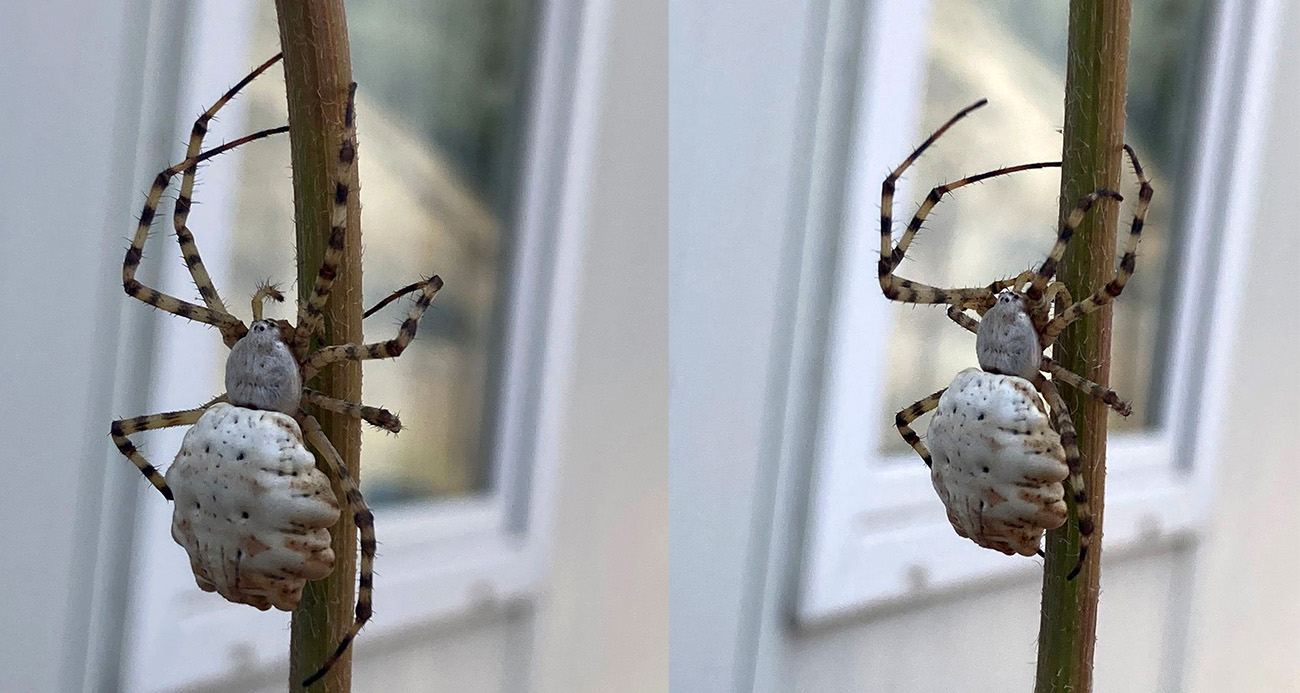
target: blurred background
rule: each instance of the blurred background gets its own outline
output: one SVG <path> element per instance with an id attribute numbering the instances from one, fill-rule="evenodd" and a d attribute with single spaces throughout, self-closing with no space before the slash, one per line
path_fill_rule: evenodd
<path id="1" fill-rule="evenodd" d="M 893 429 L 894 414 L 975 364 L 974 337 L 950 323 L 939 309 L 889 304 L 880 293 L 877 272 L 881 181 L 917 143 L 964 106 L 986 97 L 991 102 L 949 131 L 904 177 L 892 214 L 902 228 L 931 187 L 985 170 L 1060 157 L 1067 29 L 1066 2 L 982 0 L 761 0 L 743 3 L 670 2 L 670 305 L 671 687 L 683 691 L 1014 691 L 1033 687 L 1042 560 L 1002 556 L 954 535 L 921 462 Z M 1272 0 L 1163 0 L 1132 3 L 1127 135 L 1156 188 L 1134 275 L 1114 311 L 1112 385 L 1135 404 L 1132 418 L 1111 417 L 1095 681 L 1097 691 L 1300 690 L 1299 600 L 1292 593 L 1300 449 L 1295 271 L 1300 262 L 1295 217 L 1300 12 Z M 1053 243 L 1060 174 L 1048 170 L 1016 174 L 959 190 L 935 209 L 898 272 L 908 278 L 945 287 L 983 285 L 1038 264 Z M 1121 225 L 1129 223 L 1137 185 L 1126 171 Z"/>
<path id="2" fill-rule="evenodd" d="M 664 48 L 662 11 L 600 0 L 447 0 L 401 3 L 347 0 L 348 22 L 358 99 L 366 305 L 415 280 L 437 272 L 446 283 L 403 358 L 364 366 L 365 402 L 399 412 L 406 428 L 400 436 L 364 433 L 362 487 L 377 516 L 376 615 L 354 647 L 355 691 L 600 691 L 666 689 L 667 488 L 663 468 L 666 297 L 662 287 L 666 78 L 643 67 Z M 8 691 L 284 691 L 289 616 L 236 606 L 196 588 L 182 549 L 169 538 L 170 509 L 114 449 L 106 433 L 111 419 L 196 406 L 221 390 L 225 350 L 215 332 L 131 302 L 121 291 L 121 261 L 150 180 L 183 154 L 194 117 L 280 45 L 272 2 L 113 0 L 105 3 L 59 2 L 0 9 L 0 65 L 8 93 L 0 114 L 7 165 L 0 167 L 0 253 L 5 294 L 0 319 L 32 340 L 12 339 L 0 353 L 0 424 L 10 478 L 1 516 L 19 530 L 0 543 L 8 566 L 0 608 L 0 689 Z M 292 191 L 288 139 L 273 138 L 219 157 L 200 169 L 189 225 L 228 307 L 248 321 L 248 295 L 265 279 L 295 295 Z M 251 85 L 214 121 L 206 147 L 286 121 L 283 77 L 278 66 Z M 141 278 L 169 294 L 196 300 L 169 222 L 171 189 L 147 245 Z M 167 466 L 184 429 L 135 436 L 150 461 Z M 365 321 L 368 341 L 392 338 L 411 303 L 404 300 Z M 289 305 L 269 308 L 270 317 L 294 317 Z"/>

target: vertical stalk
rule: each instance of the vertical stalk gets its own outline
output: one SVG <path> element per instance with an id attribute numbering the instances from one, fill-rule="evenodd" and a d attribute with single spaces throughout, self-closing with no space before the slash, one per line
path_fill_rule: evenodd
<path id="1" fill-rule="evenodd" d="M 1062 219 L 1082 196 L 1098 188 L 1118 189 L 1122 160 L 1131 0 L 1070 0 L 1061 202 Z M 1091 691 L 1096 628 L 1104 494 L 1107 406 L 1068 387 L 1061 392 L 1074 418 L 1095 526 L 1088 564 L 1073 582 L 1065 580 L 1076 560 L 1079 533 L 1072 523 L 1048 533 L 1035 692 Z M 1075 298 L 1083 298 L 1113 277 L 1119 204 L 1103 200 L 1085 220 L 1066 253 L 1059 275 Z M 1054 347 L 1053 357 L 1066 367 L 1100 384 L 1109 382 L 1111 313 L 1109 306 L 1071 325 Z"/>
<path id="2" fill-rule="evenodd" d="M 287 90 L 296 221 L 297 269 L 300 302 L 310 293 L 329 238 L 333 188 L 331 183 L 343 131 L 343 114 L 352 72 L 343 0 L 276 0 Z M 353 621 L 357 536 L 350 514 L 345 511 L 332 531 L 336 568 L 328 578 L 309 583 L 293 616 L 290 649 L 290 690 L 301 690 L 301 682 L 316 671 L 330 654 Z M 361 342 L 361 248 L 358 195 L 351 195 L 344 256 L 325 311 L 324 342 L 330 344 Z M 354 478 L 359 479 L 360 421 L 324 411 L 316 413 L 324 430 L 342 456 Z M 361 369 L 358 361 L 336 365 L 318 377 L 313 387 L 331 396 L 350 401 L 360 401 Z M 351 659 L 350 650 L 312 690 L 344 693 L 350 690 Z"/>

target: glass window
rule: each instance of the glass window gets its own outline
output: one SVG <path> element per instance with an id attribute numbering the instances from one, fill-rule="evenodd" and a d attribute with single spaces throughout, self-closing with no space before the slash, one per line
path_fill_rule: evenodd
<path id="1" fill-rule="evenodd" d="M 948 132 L 911 169 L 893 209 L 896 222 L 904 225 L 931 187 L 968 175 L 1013 164 L 1058 159 L 1061 150 L 1067 19 L 1065 3 L 1010 0 L 937 0 L 931 8 L 926 82 L 917 142 L 965 106 L 985 96 L 991 102 Z M 1127 141 L 1134 146 L 1157 190 L 1141 245 L 1137 270 L 1115 307 L 1111 385 L 1134 404 L 1133 416 L 1111 418 L 1112 430 L 1125 431 L 1159 426 L 1162 357 L 1174 312 L 1168 304 L 1177 260 L 1181 172 L 1187 169 L 1206 14 L 1205 0 L 1165 0 L 1134 4 L 1130 55 Z M 1053 243 L 1060 173 L 1050 169 L 1002 177 L 957 191 L 936 207 L 900 269 L 903 276 L 941 286 L 985 285 L 995 278 L 1011 277 L 1040 263 Z M 973 336 L 952 324 L 943 313 L 891 303 L 892 338 L 888 348 L 886 411 L 892 413 L 945 386 L 958 370 L 975 365 Z M 880 427 L 882 454 L 911 454 L 887 416 L 871 424 Z M 1136 192 L 1130 171 L 1121 189 L 1128 197 L 1120 220 L 1123 228 L 1131 217 Z"/>
<path id="2" fill-rule="evenodd" d="M 358 105 L 360 177 L 362 184 L 365 301 L 368 306 L 399 287 L 435 272 L 447 282 L 421 323 L 418 337 L 401 358 L 364 365 L 365 402 L 398 412 L 406 428 L 398 437 L 365 427 L 363 488 L 372 504 L 460 496 L 486 490 L 492 482 L 493 423 L 512 243 L 512 214 L 521 190 L 518 175 L 535 12 L 532 0 L 445 0 L 435 3 L 393 3 L 374 0 L 348 0 L 348 13 Z M 247 148 L 239 163 L 236 231 L 233 238 L 231 300 L 268 278 L 288 284 L 294 273 L 293 211 L 288 140 Z M 282 80 L 256 81 L 247 94 L 250 122 L 260 127 L 287 120 Z M 262 2 L 248 63 L 255 64 L 277 51 L 278 37 L 273 4 Z M 392 338 L 410 303 L 405 301 L 365 320 L 367 341 Z M 268 316 L 293 317 L 292 307 L 269 307 Z"/>

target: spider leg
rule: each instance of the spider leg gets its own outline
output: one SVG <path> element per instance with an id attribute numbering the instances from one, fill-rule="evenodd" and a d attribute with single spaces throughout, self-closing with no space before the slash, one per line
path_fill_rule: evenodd
<path id="1" fill-rule="evenodd" d="M 897 260 L 893 259 L 896 251 L 892 248 L 892 209 L 896 183 L 902 175 L 943 133 L 968 114 L 986 104 L 988 100 L 982 99 L 957 113 L 930 136 L 901 164 L 887 176 L 882 185 L 881 208 L 881 253 L 878 267 L 879 281 L 883 292 L 888 299 L 902 302 L 932 304 L 979 305 L 989 302 L 991 297 L 985 287 L 947 290 L 908 280 L 894 275 L 893 270 L 902 259 L 906 244 L 897 254 Z"/>
<path id="2" fill-rule="evenodd" d="M 328 472 L 337 479 L 343 491 L 358 530 L 360 546 L 359 587 L 357 593 L 354 623 L 343 637 L 338 646 L 317 672 L 304 681 L 302 685 L 306 688 L 326 674 L 345 652 L 358 633 L 372 615 L 373 579 L 373 567 L 376 550 L 373 515 L 365 502 L 357 483 L 351 476 L 345 463 L 321 428 L 319 423 L 312 415 L 303 415 L 303 427 L 306 438 L 320 451 Z"/>
<path id="3" fill-rule="evenodd" d="M 136 232 L 126 253 L 123 268 L 123 288 L 127 294 L 155 307 L 184 318 L 215 326 L 221 331 L 226 344 L 230 346 L 247 332 L 246 326 L 231 314 L 191 303 L 160 292 L 143 284 L 135 276 L 143 256 L 143 250 L 162 195 L 172 178 L 194 165 L 252 141 L 289 131 L 287 126 L 264 130 L 242 137 L 183 161 L 160 172 L 156 178 L 142 210 Z"/>
<path id="4" fill-rule="evenodd" d="M 1071 293 L 1063 282 L 1053 280 L 1048 283 L 1041 299 L 1030 304 L 1029 309 L 1030 317 L 1037 333 L 1041 335 L 1051 316 L 1051 309 L 1054 303 L 1057 315 L 1073 302 Z M 1037 275 L 1031 271 L 1021 275 L 1029 274 L 1029 282 Z M 1042 339 L 1040 335 L 1040 345 L 1042 345 Z M 1043 349 L 1047 349 L 1047 345 L 1043 345 Z"/>
<path id="5" fill-rule="evenodd" d="M 948 388 L 944 388 L 913 404 L 896 414 L 895 425 L 903 439 L 912 447 L 923 460 L 928 467 L 932 467 L 932 459 L 928 449 L 909 424 L 938 406 L 940 398 Z"/>
<path id="6" fill-rule="evenodd" d="M 1039 368 L 1052 375 L 1054 380 L 1064 383 L 1100 400 L 1123 416 L 1131 415 L 1132 409 L 1130 404 L 1121 400 L 1118 394 L 1114 391 L 1076 374 L 1045 355 Z M 950 306 L 947 311 L 947 315 L 954 323 L 977 335 L 980 321 L 970 316 L 957 306 Z"/>
<path id="7" fill-rule="evenodd" d="M 342 259 L 345 243 L 349 200 L 356 157 L 355 132 L 355 101 L 356 83 L 352 83 L 349 88 L 344 115 L 344 129 L 336 164 L 330 234 L 327 241 L 327 246 L 310 295 L 300 306 L 295 334 L 292 346 L 295 354 L 305 353 L 310 337 L 320 329 L 323 323 L 323 312 Z"/>
<path id="8" fill-rule="evenodd" d="M 1038 376 L 1033 383 L 1047 401 L 1053 425 L 1060 437 L 1070 475 L 1068 479 L 1079 530 L 1079 549 L 1077 563 L 1068 575 L 1066 580 L 1073 580 L 1081 570 L 1086 560 L 1094 528 L 1085 483 L 1076 431 L 1071 417 L 1059 392 L 1053 383 L 1045 378 Z"/>
<path id="9" fill-rule="evenodd" d="M 173 216 L 174 226 L 183 257 L 199 293 L 207 307 L 216 312 L 229 314 L 201 259 L 193 236 L 187 226 L 187 221 L 190 211 L 198 161 L 185 168 Z M 234 98 L 237 93 L 254 79 L 281 59 L 282 54 L 277 54 L 254 70 L 230 89 L 195 121 L 191 134 L 186 156 L 191 160 L 201 153 L 203 140 L 208 131 L 208 125 L 218 111 Z"/>
<path id="10" fill-rule="evenodd" d="M 904 256 L 915 236 L 921 229 L 930 212 L 942 200 L 944 195 L 965 186 L 992 178 L 1023 171 L 1055 167 L 1059 168 L 1062 162 L 1039 162 L 998 169 L 971 176 L 933 188 L 923 201 L 890 255 L 891 269 L 896 269 Z"/>
<path id="11" fill-rule="evenodd" d="M 310 379 L 324 367 L 336 362 L 346 360 L 362 360 L 392 358 L 398 357 L 415 337 L 420 320 L 436 294 L 443 286 L 442 280 L 436 275 L 421 283 L 422 292 L 399 329 L 398 336 L 392 340 L 369 344 L 350 344 L 325 347 L 310 355 L 303 364 L 303 379 Z"/>
<path id="12" fill-rule="evenodd" d="M 1114 278 L 1101 289 L 1082 301 L 1071 305 L 1048 324 L 1043 333 L 1045 344 L 1050 345 L 1069 324 L 1111 302 L 1120 295 L 1135 270 L 1136 253 L 1144 225 L 1144 221 L 1153 193 L 1153 188 L 1145 175 L 1133 150 L 1128 144 L 1124 148 L 1133 165 L 1140 184 L 1139 200 L 1135 211 L 1125 249 Z"/>
<path id="13" fill-rule="evenodd" d="M 369 317 L 382 309 L 392 302 L 404 296 L 424 288 L 430 280 L 421 280 L 408 285 L 395 291 L 364 312 L 363 319 Z"/>
<path id="14" fill-rule="evenodd" d="M 306 404 L 311 404 L 327 410 L 361 419 L 378 428 L 395 433 L 401 432 L 402 425 L 398 417 L 385 409 L 359 404 L 331 397 L 314 390 L 304 388 L 302 402 Z"/>
<path id="15" fill-rule="evenodd" d="M 162 413 L 117 420 L 111 423 L 111 436 L 118 450 L 134 464 L 149 481 L 169 501 L 173 500 L 173 494 L 161 473 L 147 461 L 127 436 L 137 432 L 194 424 L 212 404 L 223 399 L 223 395 L 196 409 Z"/>
<path id="16" fill-rule="evenodd" d="M 1077 202 L 1076 206 L 1067 217 L 1065 223 L 1061 225 L 1056 242 L 1045 261 L 1040 266 L 1033 280 L 1027 288 L 1025 294 L 1031 301 L 1036 302 L 1041 300 L 1048 283 L 1053 279 L 1069 242 L 1077 228 L 1087 213 L 1099 199 L 1108 198 L 1122 201 L 1122 196 L 1117 192 L 1106 189 L 1099 189 L 1086 195 Z"/>
<path id="17" fill-rule="evenodd" d="M 1040 369 L 1052 375 L 1053 381 L 1063 383 L 1081 391 L 1088 395 L 1101 401 L 1121 415 L 1126 417 L 1132 414 L 1132 406 L 1127 402 L 1123 401 L 1115 391 L 1085 378 L 1069 370 L 1049 357 L 1044 356 Z"/>
<path id="18" fill-rule="evenodd" d="M 1063 282 L 1053 281 L 1048 284 L 1043 296 L 1043 302 L 1044 306 L 1051 305 L 1053 301 L 1056 301 L 1058 310 L 1063 310 L 1073 303 L 1071 294 L 1068 288 Z"/>

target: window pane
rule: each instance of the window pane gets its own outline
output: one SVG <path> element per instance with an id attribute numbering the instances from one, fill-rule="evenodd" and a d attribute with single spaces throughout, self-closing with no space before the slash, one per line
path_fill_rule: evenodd
<path id="1" fill-rule="evenodd" d="M 909 171 L 904 189 L 894 206 L 894 218 L 904 225 L 931 187 L 971 174 L 1015 164 L 1060 158 L 1067 24 L 1066 3 L 1011 0 L 935 0 L 931 16 L 927 81 L 918 141 L 964 107 L 986 96 L 991 103 L 948 131 Z M 1127 141 L 1134 146 L 1157 190 L 1144 231 L 1136 273 L 1115 305 L 1111 385 L 1135 406 L 1131 418 L 1111 417 L 1112 430 L 1141 429 L 1159 424 L 1164 345 L 1171 316 L 1168 285 L 1177 264 L 1179 173 L 1187 169 L 1205 11 L 1204 0 L 1172 0 L 1161 3 L 1134 3 L 1130 61 Z M 1039 265 L 1054 241 L 1060 173 L 1050 169 L 1001 177 L 957 191 L 935 208 L 899 271 L 908 278 L 946 287 L 983 285 Z M 962 368 L 976 366 L 973 336 L 950 322 L 940 308 L 891 305 L 894 323 L 887 372 L 887 411 L 892 413 L 941 388 Z M 891 416 L 880 421 L 883 454 L 910 452 L 894 429 Z M 1127 166 L 1122 191 L 1127 196 L 1120 227 L 1127 228 L 1136 198 L 1134 181 Z"/>
<path id="2" fill-rule="evenodd" d="M 532 0 L 445 0 L 435 3 L 393 3 L 376 0 L 348 0 L 349 26 L 358 91 L 359 154 L 363 221 L 365 305 L 369 306 L 399 287 L 436 272 L 447 283 L 421 322 L 418 337 L 399 359 L 365 363 L 365 402 L 400 414 L 406 430 L 396 437 L 364 426 L 365 469 L 362 482 L 371 503 L 456 496 L 484 490 L 489 485 L 493 412 L 512 236 L 511 216 L 520 188 L 517 172 L 522 139 L 524 80 L 530 64 Z M 247 148 L 241 163 L 231 296 L 269 277 L 286 283 L 293 278 L 293 210 L 287 139 L 273 145 Z M 283 82 L 258 80 L 248 94 L 250 122 L 262 126 L 286 121 Z M 279 49 L 273 3 L 263 3 L 248 64 L 255 64 Z M 392 338 L 411 303 L 407 299 L 365 320 L 367 341 Z M 279 306 L 267 313 L 290 318 L 293 309 Z"/>

